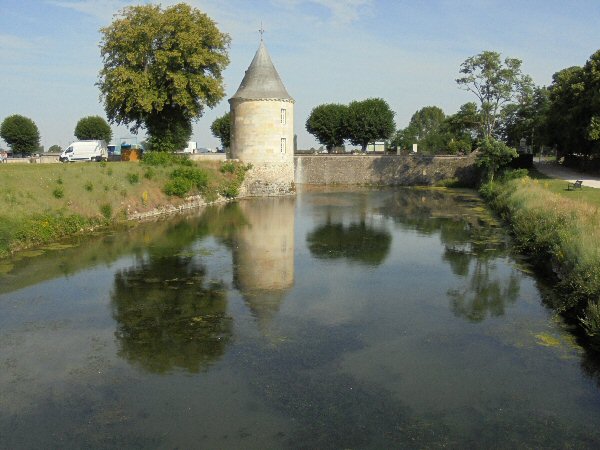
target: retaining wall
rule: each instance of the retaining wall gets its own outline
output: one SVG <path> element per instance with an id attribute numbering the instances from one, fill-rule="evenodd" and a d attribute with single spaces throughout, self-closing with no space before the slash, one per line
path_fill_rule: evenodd
<path id="1" fill-rule="evenodd" d="M 475 155 L 458 157 L 446 156 L 383 155 L 378 156 L 364 155 L 316 155 L 296 156 L 294 160 L 295 166 L 295 184 L 353 184 L 396 185 L 432 185 L 442 180 L 455 179 L 461 184 L 467 186 L 475 185 L 478 177 L 477 168 L 475 164 Z"/>

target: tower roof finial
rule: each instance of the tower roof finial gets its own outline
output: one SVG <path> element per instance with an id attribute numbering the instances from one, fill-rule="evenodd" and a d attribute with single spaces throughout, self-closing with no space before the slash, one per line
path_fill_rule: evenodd
<path id="1" fill-rule="evenodd" d="M 259 30 L 261 43 L 263 40 L 263 36 L 265 32 L 265 31 L 263 27 L 262 20 L 261 23 L 261 28 Z"/>

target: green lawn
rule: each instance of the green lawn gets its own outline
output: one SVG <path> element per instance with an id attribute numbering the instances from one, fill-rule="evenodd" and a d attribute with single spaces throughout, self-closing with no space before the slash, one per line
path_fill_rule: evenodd
<path id="1" fill-rule="evenodd" d="M 600 189 L 588 187 L 584 183 L 582 189 L 568 190 L 568 182 L 564 180 L 560 179 L 551 178 L 534 169 L 530 169 L 529 172 L 531 178 L 538 181 L 539 185 L 552 192 L 573 200 L 582 201 L 600 208 Z"/>
<path id="2" fill-rule="evenodd" d="M 126 219 L 136 212 L 146 212 L 162 206 L 180 204 L 186 200 L 176 196 L 168 196 L 165 192 L 166 184 L 172 182 L 171 176 L 176 167 L 172 165 L 162 166 L 149 166 L 135 162 L 120 162 L 98 163 L 85 162 L 65 164 L 0 164 L 0 258 L 8 255 L 9 251 L 54 241 L 82 230 Z M 235 167 L 217 162 L 191 163 L 192 168 L 202 169 L 207 183 L 201 191 L 192 187 L 187 195 L 201 194 L 206 200 L 214 200 L 219 195 L 235 196 L 240 181 Z"/>

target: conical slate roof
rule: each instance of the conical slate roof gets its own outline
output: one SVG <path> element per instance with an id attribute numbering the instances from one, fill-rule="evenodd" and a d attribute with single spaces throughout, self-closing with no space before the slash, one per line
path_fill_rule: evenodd
<path id="1" fill-rule="evenodd" d="M 288 93 L 281 80 L 274 66 L 262 40 L 258 49 L 237 91 L 231 99 L 248 99 L 252 100 L 265 99 L 287 100 L 294 101 Z"/>

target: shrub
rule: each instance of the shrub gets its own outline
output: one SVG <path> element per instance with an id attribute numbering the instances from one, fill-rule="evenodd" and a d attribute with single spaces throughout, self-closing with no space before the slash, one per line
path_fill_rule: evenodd
<path id="1" fill-rule="evenodd" d="M 25 218 L 18 226 L 14 235 L 15 241 L 12 245 L 17 247 L 19 242 L 27 244 L 33 243 L 38 244 L 46 243 L 77 233 L 92 223 L 79 215 L 64 215 L 63 213 L 49 214 L 38 214 Z"/>
<path id="2" fill-rule="evenodd" d="M 220 171 L 223 173 L 234 173 L 236 169 L 237 165 L 235 162 L 231 161 L 226 161 L 221 164 Z"/>
<path id="3" fill-rule="evenodd" d="M 139 181 L 139 175 L 136 173 L 128 173 L 127 176 L 129 183 L 133 185 L 138 183 Z"/>
<path id="4" fill-rule="evenodd" d="M 146 167 L 143 175 L 145 179 L 151 180 L 155 177 L 156 173 L 154 169 L 151 167 Z"/>
<path id="5" fill-rule="evenodd" d="M 149 166 L 168 166 L 174 164 L 174 155 L 167 152 L 149 151 L 143 153 L 142 159 L 142 163 Z"/>
<path id="6" fill-rule="evenodd" d="M 53 196 L 58 199 L 63 198 L 64 196 L 64 191 L 62 187 L 58 187 L 53 190 Z"/>
<path id="7" fill-rule="evenodd" d="M 590 301 L 587 306 L 584 316 L 581 319 L 582 324 L 588 335 L 593 338 L 596 347 L 598 348 L 598 344 L 600 339 L 600 304 L 596 301 Z"/>
<path id="8" fill-rule="evenodd" d="M 170 175 L 171 179 L 178 178 L 184 178 L 189 179 L 196 188 L 201 189 L 206 188 L 208 181 L 208 174 L 205 170 L 200 168 L 187 167 L 183 167 L 174 170 Z"/>
<path id="9" fill-rule="evenodd" d="M 102 215 L 107 221 L 111 219 L 113 213 L 111 205 L 107 203 L 100 205 L 100 211 Z"/>
<path id="10" fill-rule="evenodd" d="M 174 178 L 165 184 L 164 191 L 167 195 L 172 196 L 185 197 L 192 188 L 193 184 L 191 180 L 184 178 Z"/>
<path id="11" fill-rule="evenodd" d="M 235 180 L 229 180 L 222 185 L 219 193 L 225 197 L 230 198 L 235 198 L 239 193 L 239 189 L 241 184 L 238 180 L 234 179 Z"/>
<path id="12" fill-rule="evenodd" d="M 93 191 L 93 183 L 89 181 L 87 182 L 86 182 L 84 186 L 86 191 L 90 192 Z"/>

